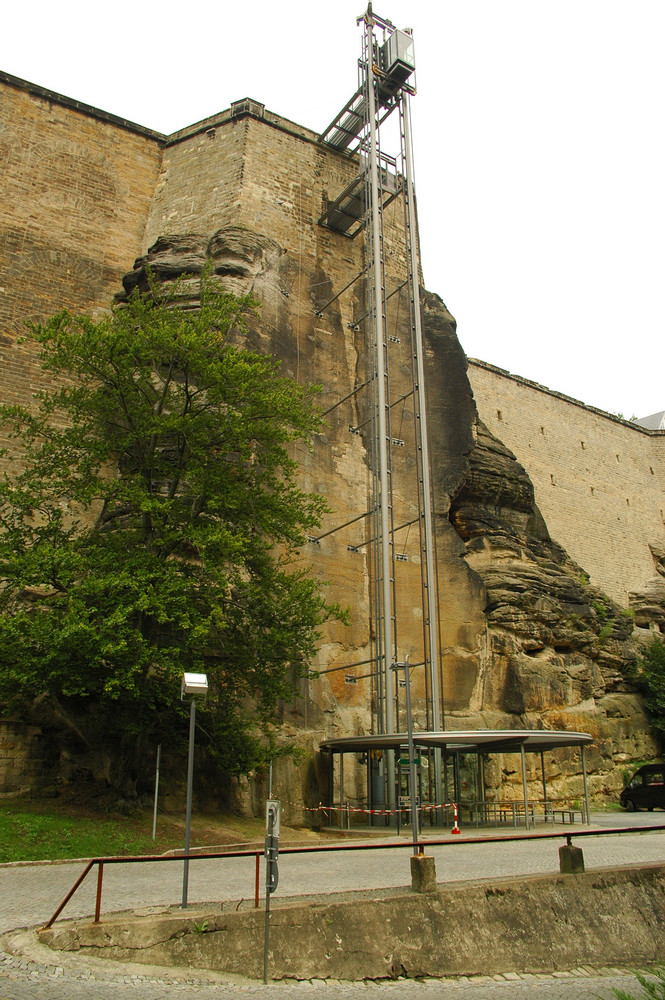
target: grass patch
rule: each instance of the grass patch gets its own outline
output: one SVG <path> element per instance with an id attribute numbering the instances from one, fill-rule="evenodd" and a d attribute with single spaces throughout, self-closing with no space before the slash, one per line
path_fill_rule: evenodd
<path id="1" fill-rule="evenodd" d="M 0 805 L 0 862 L 27 860 L 61 859 L 99 856 L 153 853 L 156 847 L 150 834 L 142 833 L 127 817 L 109 818 L 96 817 L 93 821 L 85 817 L 69 817 L 62 815 L 49 815 L 30 809 L 29 805 L 22 802 L 21 806 Z"/>
<path id="2" fill-rule="evenodd" d="M 184 816 L 158 813 L 156 841 L 152 840 L 152 812 L 144 809 L 128 815 L 97 811 L 89 805 L 53 800 L 42 801 L 21 799 L 0 803 L 0 863 L 15 861 L 45 860 L 150 854 L 159 854 L 184 847 Z M 262 843 L 265 831 L 263 819 L 193 814 L 192 819 L 191 848 Z M 291 840 L 315 838 L 309 830 L 282 830 L 282 837 Z"/>

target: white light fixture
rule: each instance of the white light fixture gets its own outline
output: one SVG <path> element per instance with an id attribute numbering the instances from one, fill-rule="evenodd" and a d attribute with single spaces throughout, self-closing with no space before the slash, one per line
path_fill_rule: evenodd
<path id="1" fill-rule="evenodd" d="M 206 674 L 192 673 L 184 673 L 182 678 L 181 687 L 181 701 L 185 694 L 205 697 L 208 691 L 208 682 Z"/>

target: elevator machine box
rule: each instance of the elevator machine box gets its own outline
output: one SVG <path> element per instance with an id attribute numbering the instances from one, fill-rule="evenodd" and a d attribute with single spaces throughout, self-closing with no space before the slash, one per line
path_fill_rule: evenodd
<path id="1" fill-rule="evenodd" d="M 415 70 L 415 61 L 413 37 L 405 31 L 395 30 L 387 39 L 380 50 L 380 68 L 384 76 L 381 85 L 381 90 L 387 96 L 392 96 L 398 92 Z"/>

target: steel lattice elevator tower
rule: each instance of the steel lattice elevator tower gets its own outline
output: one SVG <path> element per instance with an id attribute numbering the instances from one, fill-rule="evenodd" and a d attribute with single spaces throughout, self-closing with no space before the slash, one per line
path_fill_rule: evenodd
<path id="1" fill-rule="evenodd" d="M 377 733 L 405 732 L 404 721 L 410 730 L 412 718 L 404 719 L 405 705 L 400 705 L 400 687 L 407 687 L 405 702 L 409 702 L 411 672 L 423 670 L 427 731 L 440 731 L 444 725 L 440 661 L 439 619 L 426 396 L 416 208 L 414 189 L 410 110 L 415 68 L 412 35 L 374 14 L 371 5 L 359 20 L 363 27 L 362 55 L 359 61 L 359 85 L 355 94 L 321 136 L 321 140 L 339 150 L 357 154 L 360 170 L 358 176 L 330 203 L 318 222 L 348 236 L 364 235 L 364 269 L 365 311 L 362 321 L 367 359 L 366 377 L 361 388 L 367 395 L 367 438 L 372 483 L 366 507 L 357 517 L 366 517 L 371 586 L 371 623 L 374 727 Z M 401 656 L 406 632 L 413 629 L 412 614 L 407 622 L 401 595 L 396 538 L 417 524 L 422 634 L 418 644 L 423 658 L 414 664 Z M 395 290 L 387 291 L 386 210 L 398 198 L 402 203 L 401 233 L 404 279 Z M 398 339 L 388 332 L 389 301 L 397 292 L 408 300 L 409 362 L 404 364 L 404 347 L 396 361 Z M 393 433 L 392 416 L 395 406 L 410 402 L 414 429 L 413 454 L 396 461 L 396 450 L 406 444 Z M 394 803 L 397 786 L 394 754 L 388 752 L 382 762 L 383 802 Z M 442 803 L 440 751 L 432 752 L 429 798 Z M 392 157 L 381 146 L 389 118 L 399 150 Z M 399 516 L 403 495 L 415 496 L 415 513 L 402 523 Z M 392 388 L 395 381 L 403 383 L 407 366 L 409 384 L 397 395 Z M 392 208 L 390 220 L 393 245 L 396 213 Z M 391 380 L 391 361 L 397 371 L 398 378 Z"/>

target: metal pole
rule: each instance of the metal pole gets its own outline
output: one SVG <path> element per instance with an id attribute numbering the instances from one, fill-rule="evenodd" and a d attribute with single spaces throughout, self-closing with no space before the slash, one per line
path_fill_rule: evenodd
<path id="1" fill-rule="evenodd" d="M 185 833 L 185 856 L 183 872 L 182 904 L 182 908 L 187 908 L 189 862 L 191 822 L 194 748 L 194 741 L 196 706 L 196 698 L 192 697 L 190 712 L 189 747 L 187 779 L 186 824 Z"/>
<path id="2" fill-rule="evenodd" d="M 259 908 L 260 886 L 260 854 L 261 853 L 257 852 L 255 858 L 255 908 Z"/>
<path id="3" fill-rule="evenodd" d="M 523 791 L 525 814 L 525 828 L 528 832 L 530 828 L 528 811 L 529 807 L 527 789 L 525 754 L 524 744 L 522 743 L 520 748 L 521 750 L 521 763 L 522 769 Z"/>
<path id="4" fill-rule="evenodd" d="M 94 920 L 95 923 L 99 923 L 100 919 L 101 903 L 102 896 L 103 876 L 104 865 L 103 862 L 99 862 L 98 867 L 98 874 L 97 885 L 96 900 Z"/>
<path id="5" fill-rule="evenodd" d="M 69 892 L 65 897 L 51 917 L 44 926 L 43 930 L 50 928 L 74 894 L 96 862 L 92 859 L 87 865 Z"/>
<path id="6" fill-rule="evenodd" d="M 269 942 L 270 922 L 270 900 L 271 896 L 270 871 L 270 862 L 266 857 L 265 909 L 264 936 L 264 956 L 263 979 L 264 984 L 267 984 L 268 976 Z M 274 827 L 274 813 L 269 809 L 268 816 L 267 843 L 271 843 Z"/>
<path id="7" fill-rule="evenodd" d="M 156 768 L 155 778 L 154 801 L 152 836 L 154 842 L 156 838 L 156 826 L 157 820 L 158 798 L 160 767 L 161 751 L 161 744 L 159 744 L 157 749 Z"/>
<path id="8" fill-rule="evenodd" d="M 434 561 L 430 468 L 425 388 L 425 377 L 421 309 L 419 290 L 418 267 L 417 225 L 413 184 L 413 171 L 409 95 L 403 91 L 401 96 L 404 121 L 406 182 L 407 186 L 410 238 L 409 252 L 412 287 L 416 374 L 419 399 L 419 421 L 417 431 L 421 457 L 422 493 L 427 589 L 427 602 L 430 680 L 432 699 L 432 729 L 438 732 L 441 728 L 441 703 L 439 669 L 437 592 Z M 437 785 L 440 789 L 440 761 L 439 757 Z"/>
<path id="9" fill-rule="evenodd" d="M 419 830 L 416 787 L 416 771 L 414 755 L 413 722 L 411 708 L 411 696 L 409 662 L 408 656 L 404 665 L 405 675 L 405 687 L 407 722 L 407 731 L 409 762 L 411 811 L 412 827 L 413 853 L 418 855 L 418 848 Z"/>
<path id="10" fill-rule="evenodd" d="M 588 789 L 587 774 L 586 766 L 585 749 L 584 745 L 581 746 L 581 752 L 583 773 L 584 791 L 585 803 L 586 825 L 590 825 L 590 813 Z"/>
<path id="11" fill-rule="evenodd" d="M 379 503 L 382 625 L 385 689 L 385 724 L 387 733 L 395 732 L 393 679 L 392 606 L 391 583 L 392 564 L 390 550 L 390 497 L 388 477 L 388 455 L 387 444 L 385 338 L 381 276 L 382 266 L 377 139 L 376 108 L 373 67 L 374 41 L 370 9 L 366 22 L 367 42 L 365 71 L 367 82 L 368 113 L 370 134 L 368 157 L 370 184 L 370 197 L 372 261 L 368 263 L 368 272 L 373 284 L 374 329 L 376 342 L 376 373 L 378 441 L 378 466 L 380 489 Z"/>
<path id="12" fill-rule="evenodd" d="M 478 758 L 479 762 L 479 770 L 481 809 L 482 810 L 483 824 L 487 823 L 487 816 L 485 794 L 486 794 L 485 777 L 485 756 L 481 753 Z"/>

